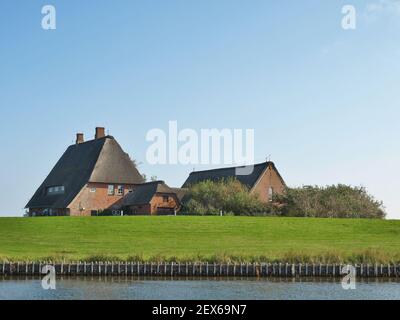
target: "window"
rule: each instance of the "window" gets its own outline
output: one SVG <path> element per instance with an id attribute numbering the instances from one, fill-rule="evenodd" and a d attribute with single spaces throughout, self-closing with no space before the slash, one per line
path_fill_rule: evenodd
<path id="1" fill-rule="evenodd" d="M 272 202 L 274 193 L 273 187 L 269 187 L 268 192 L 268 200 Z"/>
<path id="2" fill-rule="evenodd" d="M 91 187 L 90 190 L 91 193 L 95 193 L 96 192 L 96 188 L 95 187 Z"/>
<path id="3" fill-rule="evenodd" d="M 124 191 L 124 190 L 123 186 L 119 185 L 117 188 L 117 194 L 119 195 L 123 195 Z"/>
<path id="4" fill-rule="evenodd" d="M 163 196 L 163 202 L 169 202 L 169 196 Z"/>
<path id="5" fill-rule="evenodd" d="M 108 195 L 114 195 L 114 185 L 108 185 Z"/>
<path id="6" fill-rule="evenodd" d="M 51 195 L 63 194 L 65 191 L 65 187 L 63 186 L 52 186 L 54 187 L 50 187 L 46 188 L 46 194 Z"/>
<path id="7" fill-rule="evenodd" d="M 129 193 L 132 193 L 133 191 L 133 187 L 129 187 Z"/>

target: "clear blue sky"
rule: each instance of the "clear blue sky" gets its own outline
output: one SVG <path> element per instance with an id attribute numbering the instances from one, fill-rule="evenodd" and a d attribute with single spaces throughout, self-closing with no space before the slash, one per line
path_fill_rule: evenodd
<path id="1" fill-rule="evenodd" d="M 384 201 L 390 218 L 400 218 L 400 150 L 399 146 L 400 130 L 400 1 L 383 0 L 355 1 L 266 1 L 209 0 L 169 1 L 66 1 L 2 0 L 0 7 L 0 130 L 2 141 L 0 164 L 0 215 L 21 215 L 28 200 L 79 130 L 92 137 L 95 125 L 105 126 L 131 156 L 141 162 L 139 170 L 149 176 L 154 175 L 173 186 L 181 186 L 193 166 L 153 166 L 146 164 L 145 153 L 149 143 L 144 140 L 148 130 L 157 127 L 166 129 L 169 120 L 177 120 L 180 128 L 255 128 L 256 160 L 262 162 L 269 153 L 289 185 L 343 183 L 364 186 L 379 199 Z M 345 32 L 341 27 L 341 6 L 351 3 L 358 12 L 357 30 Z M 41 7 L 50 3 L 57 8 L 57 31 L 44 31 L 41 27 Z"/>

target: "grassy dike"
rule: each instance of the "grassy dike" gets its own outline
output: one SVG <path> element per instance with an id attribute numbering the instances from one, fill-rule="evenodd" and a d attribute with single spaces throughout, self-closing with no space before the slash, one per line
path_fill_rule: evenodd
<path id="1" fill-rule="evenodd" d="M 0 261 L 116 261 L 120 260 L 158 262 L 166 261 L 183 262 L 203 261 L 214 262 L 281 262 L 340 263 L 344 262 L 357 263 L 400 263 L 400 221 L 390 220 L 291 218 L 257 217 L 47 217 L 45 218 L 0 218 Z"/>

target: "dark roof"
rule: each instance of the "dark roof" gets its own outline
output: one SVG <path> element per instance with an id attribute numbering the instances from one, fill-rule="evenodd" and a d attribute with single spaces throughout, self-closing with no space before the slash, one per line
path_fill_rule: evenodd
<path id="1" fill-rule="evenodd" d="M 237 175 L 236 169 L 243 168 L 250 168 L 250 166 L 243 166 L 224 168 L 216 169 L 201 171 L 195 171 L 191 173 L 185 182 L 182 187 L 187 188 L 191 185 L 193 185 L 200 182 L 209 180 L 214 181 L 219 181 L 230 178 L 235 178 L 250 189 L 253 188 L 265 170 L 270 166 L 276 171 L 282 182 L 284 185 L 284 182 L 273 162 L 263 162 L 265 163 L 255 164 L 252 173 L 247 175 Z"/>
<path id="2" fill-rule="evenodd" d="M 136 205 L 143 204 L 148 204 L 156 193 L 175 194 L 175 192 L 167 185 L 166 185 L 164 181 L 154 181 L 150 182 L 136 185 L 135 184 L 133 192 L 127 194 L 124 198 L 123 205 L 126 206 Z"/>
<path id="3" fill-rule="evenodd" d="M 140 183 L 144 180 L 128 156 L 113 137 L 107 136 L 102 138 L 89 141 L 79 144 L 71 145 L 68 148 L 26 206 L 26 208 L 66 208 L 88 182 L 132 184 Z M 46 195 L 46 189 L 53 186 L 64 186 L 65 190 L 64 194 L 50 195 Z"/>

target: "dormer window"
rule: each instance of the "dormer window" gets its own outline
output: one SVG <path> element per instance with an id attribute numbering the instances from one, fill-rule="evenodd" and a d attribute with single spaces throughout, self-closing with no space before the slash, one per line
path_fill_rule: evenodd
<path id="1" fill-rule="evenodd" d="M 52 195 L 63 194 L 65 191 L 65 187 L 63 186 L 54 186 L 46 188 L 46 194 L 48 195 Z"/>

